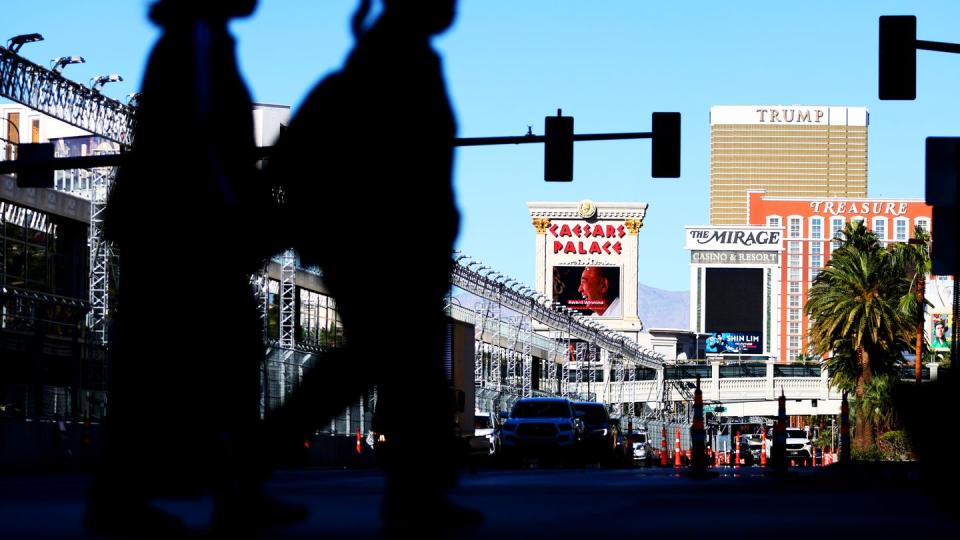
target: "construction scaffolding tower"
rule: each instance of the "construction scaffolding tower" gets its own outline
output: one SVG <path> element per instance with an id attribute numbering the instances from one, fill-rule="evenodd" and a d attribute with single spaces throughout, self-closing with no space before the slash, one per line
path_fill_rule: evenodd
<path id="1" fill-rule="evenodd" d="M 132 144 L 136 118 L 136 109 L 123 104 L 79 83 L 64 78 L 62 74 L 31 62 L 5 47 L 0 47 L 0 97 L 6 98 L 119 145 L 117 151 Z M 86 324 L 100 344 L 106 345 L 108 337 L 107 327 L 110 308 L 109 283 L 113 251 L 103 237 L 103 214 L 117 169 L 111 167 L 91 171 L 89 190 L 85 184 L 75 194 L 90 200 L 90 218 L 88 235 L 89 253 L 89 292 L 90 308 Z"/>

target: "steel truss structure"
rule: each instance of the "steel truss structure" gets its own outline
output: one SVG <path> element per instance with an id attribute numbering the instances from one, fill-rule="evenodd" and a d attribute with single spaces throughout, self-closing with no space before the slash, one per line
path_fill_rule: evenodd
<path id="1" fill-rule="evenodd" d="M 296 261 L 296 254 L 292 249 L 288 249 L 280 257 L 281 264 L 280 273 L 280 309 L 279 332 L 279 346 L 286 350 L 293 350 L 295 345 L 295 332 L 296 272 L 297 268 Z"/>
<path id="2" fill-rule="evenodd" d="M 112 258 L 112 246 L 103 238 L 103 218 L 107 203 L 108 192 L 116 171 L 112 167 L 106 175 L 97 170 L 93 172 L 90 196 L 90 225 L 88 231 L 89 259 L 89 298 L 90 306 L 87 325 L 101 345 L 106 345 L 108 340 L 109 285 L 110 265 Z"/>
<path id="3" fill-rule="evenodd" d="M 478 262 L 462 263 L 468 257 L 461 255 L 452 267 L 451 284 L 481 298 L 471 309 L 450 305 L 453 316 L 475 323 L 475 357 L 474 372 L 477 391 L 477 407 L 494 412 L 507 408 L 519 398 L 535 395 L 562 395 L 578 399 L 592 399 L 596 397 L 580 393 L 585 374 L 593 382 L 598 382 L 595 371 L 611 369 L 617 380 L 623 381 L 629 369 L 631 381 L 636 381 L 636 370 L 639 366 L 661 370 L 663 357 L 618 334 L 601 329 L 595 325 L 587 326 L 571 313 L 558 311 L 548 302 L 531 295 L 531 290 L 518 284 L 507 286 L 513 280 L 492 272 L 483 273 L 486 267 L 473 268 Z M 625 397 L 622 383 L 616 396 L 607 384 L 603 398 L 609 402 L 624 403 Z M 544 384 L 537 390 L 533 390 L 533 363 L 540 360 L 539 378 Z M 548 327 L 547 333 L 534 332 L 534 320 Z M 541 348 L 544 358 L 534 359 L 533 347 Z M 571 382 L 576 382 L 576 392 L 569 391 Z M 571 348 L 572 339 L 580 340 Z M 576 381 L 570 381 L 572 369 Z"/>
<path id="4" fill-rule="evenodd" d="M 136 120 L 136 110 L 79 83 L 66 79 L 61 74 L 29 61 L 4 47 L 0 47 L 0 96 L 4 97 L 69 124 L 127 147 L 132 146 Z"/>

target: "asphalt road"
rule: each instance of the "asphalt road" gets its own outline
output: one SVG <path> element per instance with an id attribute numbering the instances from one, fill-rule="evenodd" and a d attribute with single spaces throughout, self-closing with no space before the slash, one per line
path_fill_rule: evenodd
<path id="1" fill-rule="evenodd" d="M 856 469 L 848 474 L 835 467 L 823 469 L 799 469 L 782 478 L 754 468 L 723 472 L 707 480 L 697 480 L 669 469 L 572 469 L 486 470 L 464 475 L 452 498 L 463 505 L 482 510 L 486 520 L 479 528 L 445 532 L 446 537 L 495 539 L 524 538 L 675 538 L 752 537 L 751 531 L 764 538 L 859 537 L 885 537 L 940 538 L 955 530 L 960 523 L 948 514 L 918 479 L 919 473 L 910 467 Z M 311 513 L 307 523 L 262 533 L 261 538 L 386 538 L 377 514 L 384 481 L 376 470 L 284 470 L 276 473 L 268 488 L 275 496 L 308 504 Z M 0 475 L 0 539 L 90 538 L 80 526 L 89 477 L 84 475 Z M 156 501 L 158 506 L 183 518 L 193 537 L 209 537 L 208 520 L 212 501 L 208 498 Z"/>

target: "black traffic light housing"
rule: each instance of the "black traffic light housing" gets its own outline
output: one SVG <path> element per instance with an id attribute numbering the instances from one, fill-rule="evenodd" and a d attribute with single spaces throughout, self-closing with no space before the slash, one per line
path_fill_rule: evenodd
<path id="1" fill-rule="evenodd" d="M 19 144 L 18 152 L 17 186 L 21 188 L 54 188 L 54 170 L 52 163 L 54 156 L 54 145 L 50 143 L 34 143 L 30 144 Z"/>
<path id="2" fill-rule="evenodd" d="M 915 16 L 881 16 L 879 27 L 879 100 L 914 100 L 916 96 L 916 57 L 917 45 Z"/>
<path id="3" fill-rule="evenodd" d="M 936 233 L 931 235 L 932 239 L 931 253 L 932 273 L 939 275 L 956 275 L 958 270 L 957 259 L 957 244 L 956 213 L 958 205 L 958 191 L 960 191 L 960 137 L 927 137 L 926 142 L 926 162 L 925 167 L 926 185 L 925 202 L 933 207 L 931 228 Z"/>
<path id="4" fill-rule="evenodd" d="M 680 156 L 681 114 L 677 112 L 654 112 L 652 116 L 652 146 L 651 175 L 655 178 L 680 178 Z"/>
<path id="5" fill-rule="evenodd" d="M 557 116 L 551 116 L 545 117 L 544 158 L 544 180 L 570 182 L 573 178 L 574 118 L 562 116 L 562 111 L 558 109 Z"/>

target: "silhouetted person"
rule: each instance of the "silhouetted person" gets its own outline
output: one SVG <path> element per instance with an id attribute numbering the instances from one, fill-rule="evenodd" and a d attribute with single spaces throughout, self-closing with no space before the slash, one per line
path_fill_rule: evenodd
<path id="1" fill-rule="evenodd" d="M 268 500 L 261 491 L 267 473 L 259 449 L 259 367 L 264 351 L 262 328 L 248 278 L 269 254 L 261 214 L 270 204 L 270 188 L 257 176 L 250 95 L 236 67 L 234 41 L 227 29 L 228 19 L 250 15 L 257 0 L 161 0 L 153 5 L 149 17 L 164 30 L 150 56 L 144 79 L 134 148 L 110 198 L 105 219 L 105 236 L 119 247 L 121 269 L 116 321 L 112 331 L 112 369 L 106 445 L 102 468 L 94 484 L 85 524 L 94 531 L 167 535 L 183 528 L 179 521 L 147 505 L 151 496 L 197 494 L 212 489 L 214 496 L 214 526 L 219 529 L 244 529 L 303 518 L 303 511 Z"/>
<path id="2" fill-rule="evenodd" d="M 346 347 L 319 362 L 274 421 L 322 423 L 324 415 L 334 415 L 373 383 L 379 388 L 375 426 L 390 442 L 386 466 L 388 484 L 381 515 L 388 525 L 474 522 L 480 515 L 457 507 L 447 500 L 444 492 L 455 484 L 454 405 L 445 377 L 443 364 L 446 323 L 442 302 L 449 285 L 452 248 L 460 224 L 451 183 L 455 123 L 439 58 L 429 40 L 452 25 L 456 0 L 382 0 L 383 12 L 369 28 L 363 27 L 372 2 L 363 0 L 353 22 L 357 43 L 342 70 L 322 81 L 293 118 L 273 164 L 275 173 L 286 183 L 289 203 L 319 210 L 313 228 L 302 227 L 297 247 L 306 262 L 320 264 L 325 282 L 336 301 L 344 326 Z"/>

